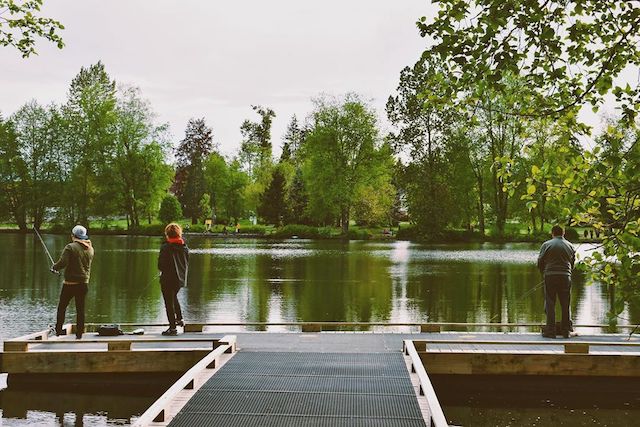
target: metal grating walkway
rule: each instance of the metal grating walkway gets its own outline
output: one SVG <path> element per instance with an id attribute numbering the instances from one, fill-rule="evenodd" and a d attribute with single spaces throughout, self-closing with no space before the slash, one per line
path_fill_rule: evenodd
<path id="1" fill-rule="evenodd" d="M 171 422 L 169 426 L 263 426 L 340 427 L 344 426 L 401 427 L 425 426 L 419 406 L 401 353 L 359 353 L 239 352 L 193 396 Z"/>

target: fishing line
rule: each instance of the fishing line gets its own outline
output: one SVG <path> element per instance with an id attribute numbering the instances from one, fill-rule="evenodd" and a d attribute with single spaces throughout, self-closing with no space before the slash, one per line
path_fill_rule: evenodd
<path id="1" fill-rule="evenodd" d="M 152 278 L 145 286 L 141 291 L 140 294 L 136 300 L 136 304 L 138 304 L 140 300 L 140 299 L 144 294 L 145 292 L 153 282 L 161 276 L 161 272 L 157 272 L 159 273 L 157 275 L 152 277 Z"/>
<path id="2" fill-rule="evenodd" d="M 515 301 L 516 303 L 521 302 L 521 300 L 525 298 L 530 295 L 542 286 L 544 285 L 544 280 L 543 280 L 530 289 L 522 295 Z M 488 323 L 490 323 L 503 313 L 500 312 L 491 318 Z"/>

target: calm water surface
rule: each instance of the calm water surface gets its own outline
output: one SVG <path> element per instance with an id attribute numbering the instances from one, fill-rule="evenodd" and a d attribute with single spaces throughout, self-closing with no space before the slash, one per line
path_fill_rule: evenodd
<path id="1" fill-rule="evenodd" d="M 538 245 L 510 244 L 419 245 L 406 242 L 348 242 L 291 240 L 279 242 L 238 239 L 217 239 L 201 236 L 188 236 L 191 253 L 188 285 L 179 295 L 186 320 L 202 322 L 278 322 L 301 321 L 413 322 L 428 321 L 451 322 L 540 322 L 544 320 L 543 295 L 540 275 L 535 266 Z M 160 238 L 93 236 L 96 251 L 87 301 L 87 323 L 166 322 L 156 268 Z M 48 272 L 49 262 L 39 242 L 32 235 L 0 234 L 0 339 L 7 339 L 45 328 L 54 322 L 61 278 Z M 578 274 L 572 286 L 572 314 L 576 324 L 605 323 L 610 301 L 608 290 L 598 285 L 587 285 Z M 85 425 L 119 424 L 122 416 L 109 409 L 93 410 L 101 405 L 92 401 L 83 417 Z M 35 405 L 30 415 L 44 419 L 43 423 L 78 422 L 77 413 L 57 414 L 55 410 Z M 25 423 L 23 407 L 18 417 L 11 417 L 13 396 L 5 390 L 0 395 L 4 426 Z M 55 259 L 67 242 L 67 237 L 44 235 L 44 239 Z M 627 307 L 619 323 L 640 322 L 640 308 Z M 129 415 L 145 408 L 146 400 L 138 410 L 128 405 Z M 67 321 L 73 321 L 73 305 L 68 309 Z"/>

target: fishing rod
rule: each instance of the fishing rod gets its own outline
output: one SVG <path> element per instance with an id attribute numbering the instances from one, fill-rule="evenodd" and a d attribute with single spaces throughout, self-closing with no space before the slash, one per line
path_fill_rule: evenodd
<path id="1" fill-rule="evenodd" d="M 519 302 L 523 299 L 530 295 L 542 286 L 544 285 L 544 280 L 543 280 L 530 289 L 518 298 L 515 302 Z M 503 313 L 500 312 L 491 318 L 488 323 L 490 323 Z"/>
<path id="2" fill-rule="evenodd" d="M 36 229 L 34 225 L 32 228 L 39 239 L 45 252 L 49 259 L 51 264 L 49 265 L 53 266 L 55 263 L 46 245 L 37 229 Z M 60 274 L 60 272 L 52 269 L 50 271 L 57 273 L 55 274 Z"/>

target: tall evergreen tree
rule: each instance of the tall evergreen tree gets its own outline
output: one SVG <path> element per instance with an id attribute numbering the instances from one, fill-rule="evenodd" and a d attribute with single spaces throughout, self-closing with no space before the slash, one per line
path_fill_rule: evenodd
<path id="1" fill-rule="evenodd" d="M 200 207 L 200 201 L 205 192 L 204 161 L 210 155 L 214 148 L 211 128 L 207 127 L 204 118 L 200 119 L 190 119 L 185 130 L 185 137 L 181 142 L 176 151 L 177 167 L 174 190 L 182 205 L 184 214 L 191 217 L 193 225 L 197 223 L 197 219 L 201 216 Z"/>
<path id="2" fill-rule="evenodd" d="M 285 214 L 285 176 L 279 167 L 276 167 L 273 172 L 271 181 L 265 192 L 262 194 L 261 203 L 258 207 L 258 215 L 264 219 L 268 223 L 278 226 L 282 225 Z"/>
<path id="3" fill-rule="evenodd" d="M 309 219 L 307 214 L 308 196 L 301 168 L 297 168 L 290 186 L 287 193 L 287 211 L 286 222 L 290 224 L 309 224 Z"/>
<path id="4" fill-rule="evenodd" d="M 298 123 L 295 113 L 292 117 L 285 134 L 283 138 L 283 142 L 282 153 L 280 158 L 280 162 L 285 161 L 290 161 L 295 164 L 297 163 L 298 151 L 302 142 L 303 132 Z"/>

